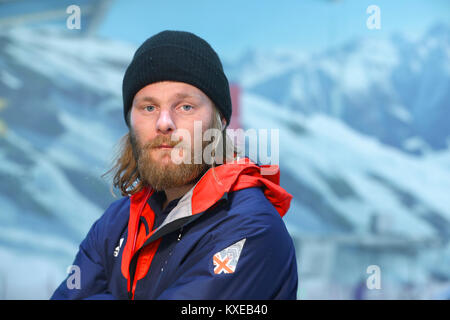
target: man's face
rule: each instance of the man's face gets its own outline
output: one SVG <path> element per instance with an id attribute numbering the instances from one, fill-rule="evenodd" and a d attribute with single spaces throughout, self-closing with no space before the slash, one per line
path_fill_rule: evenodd
<path id="1" fill-rule="evenodd" d="M 181 158 L 186 150 L 173 148 L 178 144 L 180 140 L 172 141 L 172 135 L 182 128 L 185 133 L 189 133 L 192 142 L 191 153 L 193 158 L 194 122 L 200 121 L 202 126 L 202 133 L 211 127 L 213 122 L 214 108 L 213 102 L 199 89 L 186 83 L 169 81 L 164 81 L 148 85 L 139 91 L 134 98 L 130 116 L 130 134 L 135 155 L 141 177 L 156 190 L 164 190 L 185 185 L 192 182 L 209 167 L 205 164 L 194 164 L 192 160 L 191 164 L 176 164 L 172 159 L 175 150 Z"/>

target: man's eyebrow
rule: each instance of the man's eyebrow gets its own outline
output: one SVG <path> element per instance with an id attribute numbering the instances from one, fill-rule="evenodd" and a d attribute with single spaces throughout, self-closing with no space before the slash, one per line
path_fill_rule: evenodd
<path id="1" fill-rule="evenodd" d="M 158 100 L 157 99 L 150 96 L 146 96 L 139 98 L 138 101 L 141 102 L 145 101 L 148 102 L 158 102 Z"/>
<path id="2" fill-rule="evenodd" d="M 177 99 L 192 98 L 201 99 L 201 97 L 196 94 L 182 93 L 177 93 L 172 96 Z M 158 99 L 151 96 L 145 96 L 143 97 L 138 99 L 139 102 L 149 102 L 158 103 L 159 101 Z"/>
<path id="3" fill-rule="evenodd" d="M 196 94 L 182 93 L 176 93 L 174 96 L 174 97 L 179 99 L 190 98 L 194 98 L 199 99 L 200 97 L 200 96 Z"/>

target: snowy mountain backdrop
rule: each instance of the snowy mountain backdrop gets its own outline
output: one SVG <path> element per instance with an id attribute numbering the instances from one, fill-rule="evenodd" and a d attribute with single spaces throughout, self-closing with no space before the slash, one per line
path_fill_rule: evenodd
<path id="1" fill-rule="evenodd" d="M 366 135 L 374 136 L 381 142 L 407 152 L 421 154 L 429 150 L 440 150 L 448 148 L 450 144 L 449 108 L 450 94 L 450 61 L 449 56 L 450 30 L 445 24 L 438 24 L 426 32 L 419 41 L 413 42 L 397 34 L 384 40 L 367 38 L 356 39 L 345 44 L 311 56 L 280 50 L 271 56 L 251 50 L 230 68 L 232 77 L 241 80 L 245 88 L 291 110 L 305 114 L 322 113 L 341 120 L 352 128 Z"/>
<path id="2" fill-rule="evenodd" d="M 386 287 L 398 288 L 398 283 L 429 284 L 431 280 L 450 281 L 450 149 L 450 89 L 450 27 L 438 24 L 417 41 L 410 41 L 398 34 L 386 40 L 355 39 L 338 47 L 313 55 L 283 50 L 268 52 L 250 51 L 237 61 L 223 63 L 229 78 L 242 86 L 241 111 L 244 128 L 274 128 L 280 131 L 280 160 L 282 185 L 295 197 L 285 220 L 297 246 L 299 265 L 301 297 L 322 296 L 351 298 L 350 289 L 364 276 L 367 265 L 380 264 L 387 277 Z M 78 245 L 94 222 L 114 199 L 110 193 L 108 182 L 101 177 L 112 160 L 115 142 L 127 131 L 122 117 L 121 84 L 124 71 L 135 50 L 131 45 L 95 38 L 80 38 L 54 30 L 15 29 L 0 34 L 0 298 L 47 298 L 63 278 L 76 253 Z M 329 290 L 329 279 L 343 284 L 339 289 Z M 431 297 L 434 292 L 421 291 L 421 297 Z"/>

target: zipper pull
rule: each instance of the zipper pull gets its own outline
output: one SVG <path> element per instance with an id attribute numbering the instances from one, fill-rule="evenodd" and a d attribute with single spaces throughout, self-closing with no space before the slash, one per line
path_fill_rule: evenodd
<path id="1" fill-rule="evenodd" d="M 178 243 L 180 240 L 181 240 L 183 228 L 183 226 L 180 230 L 177 240 Z"/>

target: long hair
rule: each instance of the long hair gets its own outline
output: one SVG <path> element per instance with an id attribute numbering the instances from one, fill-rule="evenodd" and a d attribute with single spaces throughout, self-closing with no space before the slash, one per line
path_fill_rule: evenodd
<path id="1" fill-rule="evenodd" d="M 148 185 L 140 175 L 137 163 L 137 156 L 134 151 L 130 132 L 127 132 L 119 141 L 116 154 L 113 160 L 112 167 L 101 176 L 112 176 L 112 181 L 111 192 L 115 197 L 114 188 L 119 189 L 122 196 L 133 195 L 141 190 Z M 222 133 L 219 138 L 214 140 L 211 155 L 213 159 L 210 166 L 213 170 L 215 166 L 235 160 L 238 152 L 233 140 L 227 136 L 226 130 L 222 126 L 221 116 L 218 110 L 214 107 L 214 111 L 211 128 L 221 130 Z M 212 173 L 217 181 L 215 172 Z M 222 150 L 218 149 L 222 146 Z M 219 159 L 217 155 L 221 155 Z"/>

